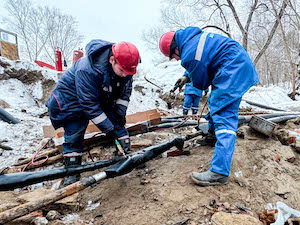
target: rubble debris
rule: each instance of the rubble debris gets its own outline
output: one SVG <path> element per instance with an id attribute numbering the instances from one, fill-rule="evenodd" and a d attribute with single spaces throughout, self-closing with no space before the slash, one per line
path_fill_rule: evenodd
<path id="1" fill-rule="evenodd" d="M 270 210 L 266 210 L 261 213 L 259 213 L 259 217 L 260 221 L 261 221 L 265 224 L 263 225 L 270 225 L 270 224 L 275 222 L 276 221 L 275 218 L 275 214 L 279 212 L 278 211 L 277 209 L 274 209 Z"/>
<path id="2" fill-rule="evenodd" d="M 254 115 L 251 119 L 249 123 L 249 126 L 255 130 L 261 133 L 266 135 L 267 136 L 271 137 L 275 128 L 278 125 L 275 123 L 271 122 L 266 119 L 265 119 L 262 117 Z"/>
<path id="3" fill-rule="evenodd" d="M 289 225 L 300 225 L 300 218 L 291 218 L 290 219 L 289 218 L 287 222 L 288 224 Z"/>
<path id="4" fill-rule="evenodd" d="M 50 222 L 44 217 L 36 217 L 31 223 L 34 225 L 46 225 Z"/>
<path id="5" fill-rule="evenodd" d="M 178 222 L 171 224 L 174 225 L 187 225 L 190 219 L 189 218 L 185 218 L 187 219 L 184 219 Z"/>
<path id="6" fill-rule="evenodd" d="M 189 155 L 192 153 L 188 150 L 179 150 L 177 149 L 172 151 L 168 151 L 164 153 L 163 152 L 163 156 L 164 158 L 168 157 L 172 157 L 185 155 Z"/>
<path id="7" fill-rule="evenodd" d="M 58 211 L 54 210 L 50 210 L 47 214 L 46 216 L 47 220 L 51 221 L 56 220 L 61 218 L 61 215 Z"/>
<path id="8" fill-rule="evenodd" d="M 0 107 L 5 108 L 10 108 L 10 105 L 5 101 L 1 99 L 0 100 Z M 0 62 L 1 64 L 1 60 Z"/>

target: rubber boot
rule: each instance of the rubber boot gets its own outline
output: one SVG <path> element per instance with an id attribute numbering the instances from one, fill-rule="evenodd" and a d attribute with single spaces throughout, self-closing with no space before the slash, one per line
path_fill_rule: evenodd
<path id="1" fill-rule="evenodd" d="M 192 115 L 196 115 L 198 112 L 198 110 L 196 109 L 192 109 Z"/>
<path id="2" fill-rule="evenodd" d="M 188 114 L 188 110 L 187 109 L 183 109 L 183 116 L 187 116 Z"/>
<path id="3" fill-rule="evenodd" d="M 73 156 L 71 157 L 64 157 L 64 165 L 66 169 L 71 168 L 73 168 L 81 165 L 82 161 L 82 156 Z M 80 174 L 78 174 L 74 175 L 65 177 L 63 186 L 65 187 L 80 180 Z"/>
<path id="4" fill-rule="evenodd" d="M 190 177 L 193 182 L 194 183 L 200 186 L 209 186 L 227 184 L 228 182 L 228 177 L 225 175 L 216 173 L 209 170 L 208 171 L 200 173 L 196 172 L 192 172 L 192 173 L 190 176 Z"/>
<path id="5" fill-rule="evenodd" d="M 207 136 L 206 134 L 206 136 L 202 138 L 197 140 L 196 143 L 200 144 L 202 146 L 209 146 L 214 147 L 217 140 L 214 132 L 213 131 L 209 131 L 208 134 Z"/>

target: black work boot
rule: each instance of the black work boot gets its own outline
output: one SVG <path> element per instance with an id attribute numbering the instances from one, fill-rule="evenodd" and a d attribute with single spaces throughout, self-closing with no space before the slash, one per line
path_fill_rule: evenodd
<path id="1" fill-rule="evenodd" d="M 82 161 L 82 157 L 81 155 L 79 156 L 64 157 L 64 165 L 66 169 L 71 168 L 73 168 L 81 165 Z M 65 187 L 80 180 L 80 174 L 78 174 L 74 175 L 65 177 L 63 186 Z"/>
<path id="2" fill-rule="evenodd" d="M 192 115 L 196 115 L 198 113 L 198 109 L 192 109 Z"/>
<path id="3" fill-rule="evenodd" d="M 217 140 L 214 132 L 213 131 L 209 131 L 208 134 L 209 135 L 204 136 L 204 137 L 197 140 L 196 143 L 200 144 L 202 146 L 209 146 L 214 147 Z"/>
<path id="4" fill-rule="evenodd" d="M 187 109 L 183 109 L 183 116 L 189 115 L 188 114 L 188 110 Z"/>

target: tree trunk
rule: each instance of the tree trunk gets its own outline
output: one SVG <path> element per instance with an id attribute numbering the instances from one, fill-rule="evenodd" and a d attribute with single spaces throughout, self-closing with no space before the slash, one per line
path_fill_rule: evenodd
<path id="1" fill-rule="evenodd" d="M 273 10 L 276 16 L 277 21 L 280 26 L 281 34 L 282 38 L 284 43 L 285 49 L 288 59 L 292 72 L 292 80 L 293 92 L 291 97 L 294 101 L 295 99 L 295 93 L 296 95 L 295 86 L 297 73 L 296 69 L 296 65 L 292 62 L 292 58 L 290 53 L 288 45 L 287 40 L 283 26 L 281 22 L 281 20 L 274 5 L 273 0 L 269 0 L 272 5 Z M 285 2 L 289 0 L 283 0 L 283 3 L 287 4 Z"/>
<path id="2" fill-rule="evenodd" d="M 269 35 L 267 40 L 265 44 L 258 54 L 254 60 L 254 64 L 256 67 L 256 65 L 261 57 L 264 53 L 270 44 L 277 28 L 279 23 L 278 22 L 277 18 L 276 20 Z M 283 1 L 278 17 L 280 21 L 282 17 L 285 9 L 287 6 L 286 2 L 284 1 Z"/>

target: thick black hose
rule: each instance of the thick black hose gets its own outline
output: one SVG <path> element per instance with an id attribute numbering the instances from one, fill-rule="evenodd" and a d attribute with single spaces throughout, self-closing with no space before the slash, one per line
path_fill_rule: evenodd
<path id="1" fill-rule="evenodd" d="M 8 123 L 15 124 L 19 123 L 20 122 L 19 120 L 15 118 L 11 115 L 5 110 L 0 106 L 0 119 Z"/>
<path id="2" fill-rule="evenodd" d="M 94 163 L 66 169 L 67 168 L 61 168 L 57 169 L 40 171 L 36 172 L 25 172 L 6 174 L 0 176 L 0 191 L 14 190 L 15 188 L 19 188 L 44 181 L 52 180 L 64 177 L 98 169 L 106 167 L 115 164 L 126 157 L 118 157 L 112 159 L 101 161 Z"/>
<path id="3" fill-rule="evenodd" d="M 105 170 L 106 173 L 108 178 L 110 178 L 122 175 L 130 172 L 135 168 L 140 165 L 152 159 L 153 159 L 164 152 L 168 150 L 172 147 L 175 146 L 179 149 L 183 149 L 184 141 L 185 140 L 181 137 L 177 137 L 172 140 L 159 145 L 151 146 L 140 151 L 135 154 L 130 156 L 126 159 L 117 163 L 109 168 L 109 169 Z"/>

